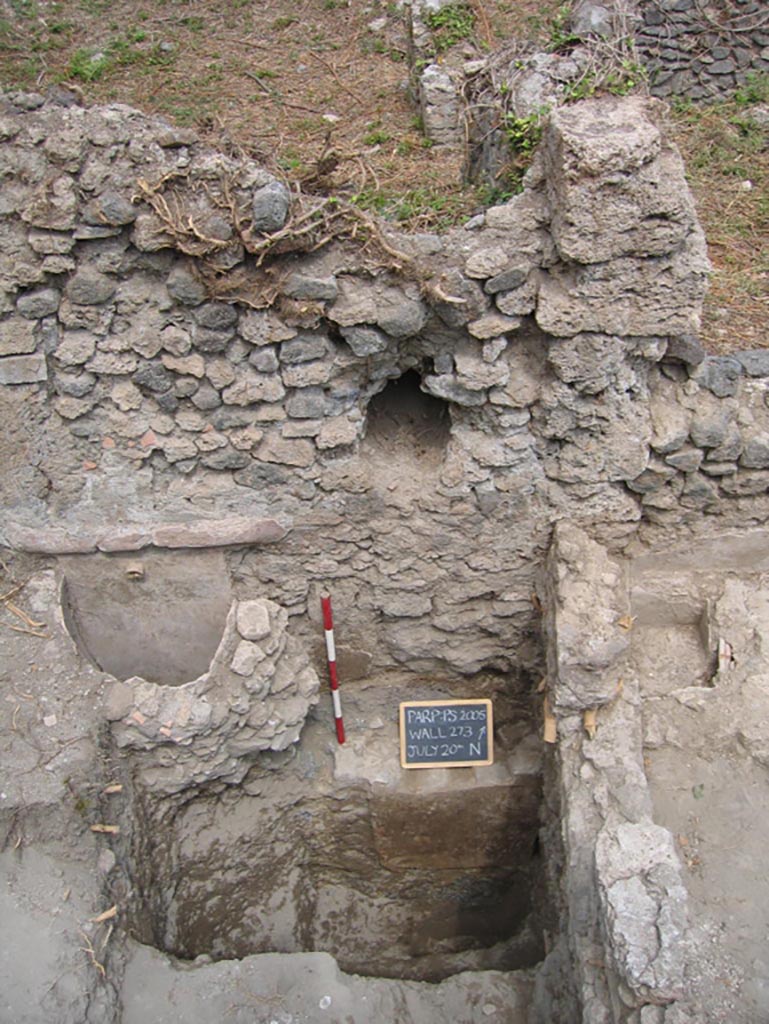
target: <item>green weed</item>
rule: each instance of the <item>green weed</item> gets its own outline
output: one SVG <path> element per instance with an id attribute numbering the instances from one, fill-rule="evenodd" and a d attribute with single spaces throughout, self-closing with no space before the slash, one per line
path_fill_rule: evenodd
<path id="1" fill-rule="evenodd" d="M 36 17 L 38 12 L 36 3 L 32 0 L 10 0 L 10 7 L 14 14 L 21 18 L 31 19 Z"/>
<path id="2" fill-rule="evenodd" d="M 475 26 L 475 15 L 472 7 L 468 4 L 460 2 L 446 5 L 438 10 L 429 14 L 425 18 L 425 22 L 432 32 L 436 52 L 440 53 L 444 52 L 461 41 L 472 37 Z"/>
<path id="3" fill-rule="evenodd" d="M 745 83 L 736 90 L 733 96 L 734 102 L 739 106 L 747 106 L 759 103 L 769 103 L 769 74 L 761 74 L 757 72 L 751 72 L 746 77 Z"/>
<path id="4" fill-rule="evenodd" d="M 69 77 L 88 83 L 98 81 L 109 69 L 113 64 L 106 53 L 100 51 L 95 53 L 86 49 L 80 48 L 73 55 L 70 61 L 68 71 Z"/>
<path id="5" fill-rule="evenodd" d="M 195 15 L 189 15 L 180 19 L 180 23 L 186 28 L 192 31 L 199 32 L 204 30 L 205 26 L 205 20 L 203 17 Z"/>
<path id="6" fill-rule="evenodd" d="M 459 222 L 467 214 L 468 196 L 455 192 L 446 193 L 436 187 L 422 186 L 396 194 L 372 189 L 363 190 L 351 198 L 354 204 L 363 209 L 377 214 L 389 220 L 414 226 L 429 227 L 439 230 L 445 229 Z"/>
<path id="7" fill-rule="evenodd" d="M 523 190 L 523 179 L 531 163 L 533 153 L 541 139 L 549 109 L 545 105 L 529 115 L 522 117 L 517 117 L 509 113 L 504 116 L 503 126 L 510 148 L 511 158 L 505 170 L 503 191 L 513 195 Z"/>
<path id="8" fill-rule="evenodd" d="M 524 117 L 516 117 L 510 113 L 504 116 L 504 130 L 513 153 L 530 155 L 541 140 L 546 116 L 549 112 L 549 107 L 542 107 L 533 113 Z"/>
<path id="9" fill-rule="evenodd" d="M 67 73 L 68 77 L 88 83 L 99 81 L 111 72 L 120 67 L 133 66 L 149 67 L 170 64 L 175 58 L 174 54 L 165 51 L 157 44 L 146 48 L 139 45 L 146 41 L 147 33 L 141 30 L 129 30 L 125 36 L 120 36 L 112 40 L 101 50 L 95 51 L 84 48 L 76 50 L 69 62 Z"/>
<path id="10" fill-rule="evenodd" d="M 365 145 L 372 146 L 380 145 L 387 142 L 392 138 L 391 133 L 377 125 L 369 125 L 367 134 L 363 136 L 363 141 Z"/>
<path id="11" fill-rule="evenodd" d="M 550 24 L 549 38 L 547 44 L 547 48 L 550 52 L 557 53 L 569 52 L 579 41 L 579 37 L 570 32 L 568 27 L 571 5 L 564 2 L 559 8 Z"/>

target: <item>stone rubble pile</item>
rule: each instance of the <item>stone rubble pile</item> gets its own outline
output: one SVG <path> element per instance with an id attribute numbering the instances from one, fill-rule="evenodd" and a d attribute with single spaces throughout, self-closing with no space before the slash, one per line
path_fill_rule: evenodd
<path id="1" fill-rule="evenodd" d="M 236 784 L 244 777 L 258 751 L 285 749 L 297 741 L 310 707 L 318 701 L 319 680 L 302 647 L 287 634 L 288 612 L 269 600 L 253 599 L 233 603 L 220 644 L 208 671 L 194 681 L 176 687 L 136 678 L 111 683 L 106 696 L 106 713 L 117 748 L 130 753 L 141 783 L 156 794 L 167 795 L 215 781 Z"/>

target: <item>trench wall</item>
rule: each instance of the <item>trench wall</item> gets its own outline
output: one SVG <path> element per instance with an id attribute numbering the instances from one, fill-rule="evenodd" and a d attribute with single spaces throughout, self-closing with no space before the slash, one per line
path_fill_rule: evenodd
<path id="1" fill-rule="evenodd" d="M 769 413 L 764 398 L 769 353 L 706 358 L 695 337 L 709 263 L 680 160 L 654 123 L 655 107 L 639 98 L 589 100 L 555 112 L 524 192 L 444 236 L 400 236 L 367 223 L 329 240 L 307 232 L 306 205 L 259 166 L 205 150 L 193 137 L 122 106 L 89 109 L 24 94 L 1 101 L 0 394 L 5 425 L 2 539 L 12 547 L 55 554 L 246 544 L 233 563 L 235 582 L 285 606 L 303 631 L 321 585 L 332 582 L 348 623 L 350 649 L 364 668 L 398 664 L 463 673 L 539 663 L 537 613 L 530 596 L 553 523 L 564 517 L 590 526 L 612 548 L 641 530 L 764 521 L 769 511 Z"/>

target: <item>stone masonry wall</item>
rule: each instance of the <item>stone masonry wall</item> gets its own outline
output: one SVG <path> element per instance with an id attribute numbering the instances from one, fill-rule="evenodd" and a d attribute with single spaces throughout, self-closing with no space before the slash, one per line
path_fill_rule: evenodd
<path id="1" fill-rule="evenodd" d="M 639 530 L 700 526 L 704 514 L 722 523 L 763 522 L 769 515 L 769 411 L 764 400 L 769 355 L 761 351 L 723 359 L 705 358 L 695 338 L 709 264 L 679 158 L 654 124 L 655 106 L 635 97 L 584 102 L 554 113 L 525 192 L 444 236 L 382 236 L 398 259 L 383 260 L 372 245 L 339 238 L 308 254 L 275 251 L 264 260 L 253 254 L 259 240 L 286 237 L 302 215 L 296 197 L 260 167 L 206 150 L 190 135 L 122 106 L 84 109 L 21 94 L 3 98 L 0 119 L 0 398 L 4 423 L 2 540 L 10 546 L 44 553 L 137 550 L 145 546 L 234 545 L 231 564 L 236 586 L 287 607 L 300 639 L 314 637 L 318 590 L 331 583 L 346 629 L 345 643 L 361 672 L 401 664 L 415 670 L 462 673 L 540 664 L 539 625 L 531 596 L 554 521 L 568 518 L 589 526 L 609 546 L 621 546 Z M 386 386 L 412 372 L 422 391 L 442 403 L 448 426 L 442 436 L 427 405 L 409 413 Z M 374 430 L 370 404 L 377 397 L 394 434 Z M 184 245 L 166 227 L 164 209 L 187 225 Z"/>
<path id="2" fill-rule="evenodd" d="M 696 0 L 644 0 L 639 5 L 640 22 L 636 36 L 637 48 L 650 74 L 650 88 L 653 94 L 662 97 L 677 96 L 700 100 L 729 93 L 751 73 L 769 73 L 769 14 L 764 3 L 753 0 L 711 0 L 707 3 Z"/>
<path id="3" fill-rule="evenodd" d="M 666 98 L 673 96 L 695 100 L 711 99 L 731 92 L 751 74 L 766 74 L 769 70 L 769 13 L 759 0 L 576 0 L 570 19 L 571 29 L 580 39 L 631 33 L 640 59 L 649 73 L 649 88 L 653 95 Z"/>

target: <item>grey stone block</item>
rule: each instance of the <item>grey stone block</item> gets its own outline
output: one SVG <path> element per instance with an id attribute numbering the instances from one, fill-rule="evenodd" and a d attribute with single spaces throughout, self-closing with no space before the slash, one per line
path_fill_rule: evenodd
<path id="1" fill-rule="evenodd" d="M 719 60 L 715 61 L 710 67 L 709 70 L 711 74 L 722 75 L 730 74 L 737 70 L 737 66 L 733 60 L 730 57 L 729 59 Z"/>
<path id="2" fill-rule="evenodd" d="M 274 487 L 281 487 L 288 483 L 290 475 L 282 466 L 265 463 L 253 463 L 247 468 L 235 473 L 234 478 L 235 482 L 241 486 L 261 491 Z"/>
<path id="3" fill-rule="evenodd" d="M 665 462 L 677 470 L 684 472 L 692 472 L 698 469 L 703 459 L 703 452 L 698 448 L 688 447 L 672 453 L 665 457 Z"/>
<path id="4" fill-rule="evenodd" d="M 25 293 L 18 298 L 16 308 L 19 314 L 28 319 L 40 319 L 55 313 L 58 309 L 60 300 L 60 292 L 53 288 L 44 288 L 31 292 Z"/>
<path id="5" fill-rule="evenodd" d="M 769 377 L 769 349 L 759 349 L 757 350 L 751 350 L 735 353 L 735 358 L 738 359 L 746 375 L 750 377 Z"/>
<path id="6" fill-rule="evenodd" d="M 0 357 L 0 384 L 13 385 L 39 382 L 47 380 L 47 370 L 45 356 L 38 354 L 24 355 Z"/>
<path id="7" fill-rule="evenodd" d="M 701 471 L 708 476 L 717 477 L 729 475 L 735 473 L 738 467 L 736 463 L 727 461 L 704 461 L 700 467 Z"/>
<path id="8" fill-rule="evenodd" d="M 688 475 L 681 493 L 681 503 L 684 507 L 696 509 L 703 509 L 717 500 L 719 494 L 712 483 L 699 473 L 695 472 Z"/>
<path id="9" fill-rule="evenodd" d="M 83 213 L 83 217 L 87 224 L 121 226 L 133 223 L 137 215 L 137 208 L 129 201 L 114 190 L 108 189 L 87 205 Z"/>
<path id="10" fill-rule="evenodd" d="M 219 393 L 208 381 L 204 381 L 192 396 L 191 401 L 196 408 L 207 411 L 218 408 L 223 403 Z"/>
<path id="11" fill-rule="evenodd" d="M 769 435 L 765 434 L 756 434 L 745 441 L 744 449 L 739 462 L 745 467 L 751 469 L 764 469 L 769 468 Z"/>
<path id="12" fill-rule="evenodd" d="M 696 335 L 690 334 L 669 337 L 665 357 L 665 361 L 674 360 L 682 362 L 693 367 L 699 365 L 705 358 L 705 353 Z"/>
<path id="13" fill-rule="evenodd" d="M 54 354 L 57 361 L 66 366 L 80 365 L 88 361 L 94 354 L 96 347 L 96 338 L 87 331 L 66 331 Z"/>
<path id="14" fill-rule="evenodd" d="M 178 408 L 179 404 L 179 400 L 171 390 L 162 394 L 155 395 L 155 400 L 160 410 L 168 414 L 174 413 Z"/>
<path id="15" fill-rule="evenodd" d="M 171 389 L 175 380 L 174 375 L 167 370 L 161 363 L 145 363 L 132 376 L 133 383 L 145 392 L 162 393 Z"/>
<path id="16" fill-rule="evenodd" d="M 224 352 L 227 348 L 234 335 L 232 331 L 227 331 L 213 330 L 199 325 L 195 325 L 193 330 L 192 339 L 192 343 L 195 348 L 205 353 L 211 354 Z"/>
<path id="17" fill-rule="evenodd" d="M 602 927 L 615 967 L 632 993 L 649 1001 L 663 1003 L 680 998 L 683 993 L 686 958 L 685 940 L 688 924 L 686 888 L 683 883 L 672 835 L 665 829 L 653 824 L 624 822 L 613 828 L 605 828 L 598 837 L 595 852 L 595 861 Z"/>
<path id="18" fill-rule="evenodd" d="M 274 232 L 282 228 L 286 221 L 290 205 L 290 194 L 288 188 L 280 182 L 273 181 L 258 189 L 254 194 L 252 201 L 252 207 L 253 227 L 256 231 L 268 233 Z"/>
<path id="19" fill-rule="evenodd" d="M 527 265 L 513 267 L 494 276 L 485 283 L 484 290 L 489 294 L 494 294 L 505 291 L 516 289 L 525 283 L 531 266 Z"/>
<path id="20" fill-rule="evenodd" d="M 182 266 L 177 266 L 171 271 L 166 282 L 166 287 L 169 293 L 177 302 L 190 306 L 197 306 L 204 302 L 207 296 L 205 285 L 189 270 Z"/>
<path id="21" fill-rule="evenodd" d="M 65 288 L 65 293 L 71 302 L 80 305 L 100 305 L 106 303 L 115 293 L 117 286 L 117 280 L 102 273 L 95 268 L 90 266 L 79 268 L 70 279 Z"/>
<path id="22" fill-rule="evenodd" d="M 16 316 L 0 322 L 0 356 L 29 354 L 35 351 L 37 344 L 35 333 L 35 325 L 27 320 L 22 320 Z"/>
<path id="23" fill-rule="evenodd" d="M 388 337 L 381 331 L 374 327 L 362 326 L 341 327 L 341 334 L 354 353 L 361 358 L 376 354 L 385 350 L 389 343 Z"/>
<path id="24" fill-rule="evenodd" d="M 731 425 L 729 415 L 726 410 L 719 409 L 715 410 L 703 410 L 694 416 L 690 429 L 690 435 L 695 445 L 702 448 L 716 448 L 724 443 Z"/>
<path id="25" fill-rule="evenodd" d="M 326 399 L 322 388 L 312 387 L 298 390 L 289 397 L 286 403 L 286 411 L 290 417 L 297 419 L 314 419 L 323 416 L 326 410 Z"/>
<path id="26" fill-rule="evenodd" d="M 314 277 L 294 272 L 287 280 L 283 290 L 287 296 L 295 298 L 313 300 L 334 300 L 337 296 L 339 290 L 334 276 L 320 278 Z"/>
<path id="27" fill-rule="evenodd" d="M 269 635 L 271 628 L 268 603 L 263 600 L 248 600 L 239 602 L 237 613 L 237 628 L 239 633 L 244 639 L 253 641 L 262 639 Z"/>
<path id="28" fill-rule="evenodd" d="M 96 377 L 87 371 L 79 374 L 60 373 L 56 374 L 55 381 L 56 390 L 61 394 L 67 395 L 78 398 L 82 397 L 89 393 L 93 388 L 96 382 Z"/>
<path id="29" fill-rule="evenodd" d="M 201 463 L 208 468 L 219 470 L 239 470 L 244 468 L 251 462 L 251 457 L 248 453 L 227 448 L 222 448 L 201 457 Z"/>
<path id="30" fill-rule="evenodd" d="M 231 327 L 237 322 L 238 312 L 235 306 L 225 303 L 210 302 L 196 308 L 193 314 L 194 321 L 202 327 L 218 331 L 224 331 Z"/>
<path id="31" fill-rule="evenodd" d="M 274 346 L 269 346 L 264 348 L 255 350 L 248 356 L 248 362 L 258 371 L 262 373 L 275 373 L 279 368 L 280 363 Z"/>
<path id="32" fill-rule="evenodd" d="M 283 342 L 280 347 L 280 361 L 287 364 L 296 364 L 324 358 L 328 352 L 328 342 L 325 335 L 304 333 L 293 339 Z"/>
<path id="33" fill-rule="evenodd" d="M 701 386 L 706 388 L 720 398 L 731 396 L 737 393 L 739 379 L 743 372 L 740 360 L 732 356 L 708 357 L 690 374 Z"/>

